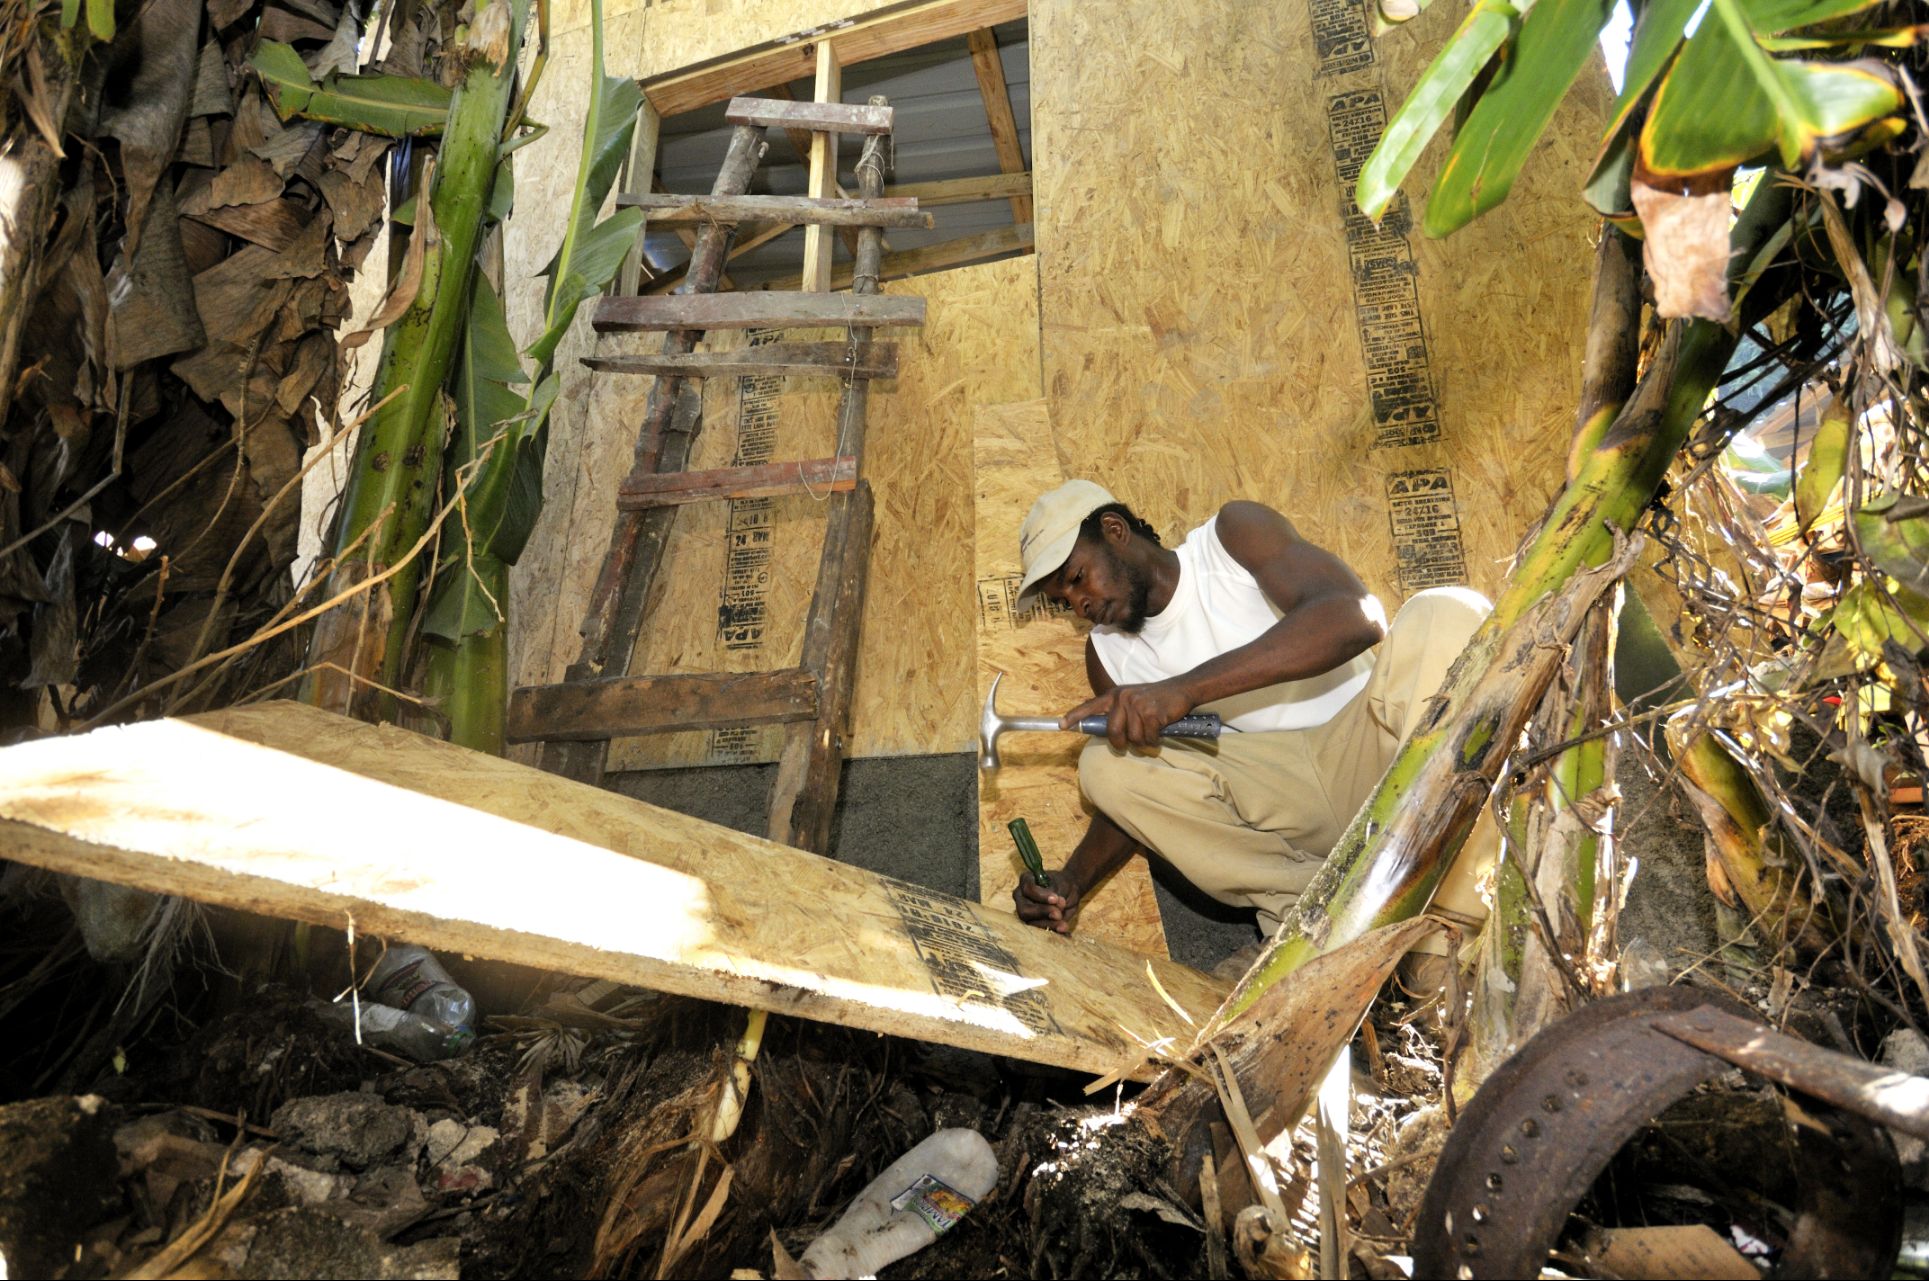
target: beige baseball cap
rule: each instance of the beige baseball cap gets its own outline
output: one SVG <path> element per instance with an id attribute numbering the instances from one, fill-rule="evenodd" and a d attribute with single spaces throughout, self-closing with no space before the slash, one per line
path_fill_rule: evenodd
<path id="1" fill-rule="evenodd" d="M 1088 480 L 1074 479 L 1044 494 L 1033 504 L 1019 532 L 1022 579 L 1014 608 L 1025 609 L 1032 603 L 1040 582 L 1064 565 L 1076 543 L 1082 522 L 1095 510 L 1118 501 L 1106 489 Z"/>

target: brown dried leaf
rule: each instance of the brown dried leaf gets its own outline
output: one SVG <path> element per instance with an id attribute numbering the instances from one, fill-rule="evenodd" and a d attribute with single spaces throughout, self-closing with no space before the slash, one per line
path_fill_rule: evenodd
<path id="1" fill-rule="evenodd" d="M 250 154 L 258 157 L 272 165 L 276 174 L 285 179 L 291 174 L 320 140 L 322 127 L 319 123 L 310 121 L 288 126 L 262 143 L 250 149 Z"/>
<path id="2" fill-rule="evenodd" d="M 188 116 L 193 117 L 233 114 L 234 105 L 230 86 L 228 66 L 218 41 L 210 40 L 201 46 L 188 108 Z"/>
<path id="3" fill-rule="evenodd" d="M 194 295 L 181 241 L 181 224 L 168 183 L 158 185 L 151 208 L 153 219 L 124 277 L 118 273 L 109 294 L 115 333 L 115 366 L 124 370 L 147 360 L 201 347 L 207 341 L 193 301 Z"/>
<path id="4" fill-rule="evenodd" d="M 1731 312 L 1727 283 L 1732 203 L 1726 182 L 1705 194 L 1684 194 L 1651 186 L 1637 176 L 1632 183 L 1632 198 L 1644 232 L 1644 263 L 1654 284 L 1656 312 L 1662 318 L 1699 318 L 1726 324 Z"/>
<path id="5" fill-rule="evenodd" d="M 276 405 L 284 416 L 293 418 L 303 401 L 321 380 L 334 358 L 334 344 L 329 334 L 311 333 L 301 339 L 275 393 Z"/>
<path id="6" fill-rule="evenodd" d="M 300 198 L 285 197 L 281 199 L 209 210 L 193 215 L 193 220 L 220 229 L 247 241 L 277 251 L 285 250 L 299 237 L 315 215 Z"/>
<path id="7" fill-rule="evenodd" d="M 330 40 L 334 33 L 333 18 L 326 24 L 279 7 L 270 7 L 264 12 L 259 28 L 261 38 L 287 43 L 305 40 Z"/>
<path id="8" fill-rule="evenodd" d="M 136 68 L 120 99 L 126 104 L 103 112 L 100 133 L 118 139 L 128 202 L 125 252 L 131 257 L 138 247 L 140 233 L 154 189 L 177 150 L 195 76 L 202 0 L 154 0 L 140 7 L 135 20 L 123 28 L 113 47 L 116 55 L 128 57 Z"/>
<path id="9" fill-rule="evenodd" d="M 254 204 L 274 199 L 282 195 L 285 185 L 283 179 L 268 162 L 252 155 L 247 155 L 214 176 L 205 199 L 207 209 Z M 201 213 L 203 209 L 191 209 L 189 213 Z"/>
<path id="10" fill-rule="evenodd" d="M 224 341 L 246 346 L 268 329 L 293 287 L 289 281 L 270 278 L 270 274 L 280 255 L 260 246 L 248 245 L 194 278 L 195 297 L 202 323 L 211 341 Z"/>
<path id="11" fill-rule="evenodd" d="M 194 117 L 189 120 L 184 130 L 177 158 L 182 163 L 211 169 L 216 163 L 212 130 L 206 118 Z"/>
<path id="12" fill-rule="evenodd" d="M 358 181 L 351 173 L 338 169 L 331 169 L 321 175 L 318 185 L 333 215 L 336 235 L 344 241 L 356 240 L 382 217 L 386 205 L 382 177 L 379 171 Z"/>
<path id="13" fill-rule="evenodd" d="M 344 354 L 357 348 L 380 330 L 392 324 L 406 312 L 421 287 L 426 247 L 436 236 L 430 201 L 422 200 L 418 202 L 418 220 L 402 267 L 383 302 L 366 327 L 345 337 L 338 346 Z M 432 174 L 425 171 L 421 186 L 422 191 L 430 191 Z"/>
<path id="14" fill-rule="evenodd" d="M 322 274 L 327 268 L 327 252 L 331 238 L 330 231 L 331 215 L 324 209 L 314 214 L 296 237 L 282 252 L 267 274 L 274 279 L 311 279 Z"/>
<path id="15" fill-rule="evenodd" d="M 18 77 L 14 80 L 15 96 L 56 157 L 65 158 L 65 153 L 61 144 L 59 124 L 54 118 L 54 112 L 39 51 L 38 41 L 28 44 L 25 60 L 27 75 L 24 85 Z"/>

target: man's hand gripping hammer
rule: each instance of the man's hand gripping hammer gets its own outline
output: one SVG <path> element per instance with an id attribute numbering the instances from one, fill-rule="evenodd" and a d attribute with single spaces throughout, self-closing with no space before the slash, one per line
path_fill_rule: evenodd
<path id="1" fill-rule="evenodd" d="M 980 723 L 980 767 L 985 770 L 995 770 L 1001 765 L 997 744 L 1000 734 L 1011 731 L 1058 732 L 1063 728 L 1056 717 L 1009 717 L 1000 715 L 995 706 L 997 688 L 1002 678 L 1001 672 L 993 681 L 984 706 Z M 1161 737 L 1219 739 L 1222 727 L 1221 718 L 1216 713 L 1192 713 L 1163 727 Z M 1096 736 L 1106 736 L 1109 727 L 1107 716 L 1094 716 L 1081 719 L 1076 726 L 1077 731 Z"/>

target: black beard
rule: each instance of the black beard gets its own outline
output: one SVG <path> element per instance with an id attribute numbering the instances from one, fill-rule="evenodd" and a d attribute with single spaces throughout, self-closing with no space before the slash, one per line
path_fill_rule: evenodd
<path id="1" fill-rule="evenodd" d="M 1108 547 L 1106 551 L 1111 560 L 1113 569 L 1125 581 L 1128 591 L 1125 617 L 1116 625 L 1119 631 L 1129 635 L 1139 635 L 1147 621 L 1152 581 L 1149 572 L 1142 566 L 1130 565 Z"/>

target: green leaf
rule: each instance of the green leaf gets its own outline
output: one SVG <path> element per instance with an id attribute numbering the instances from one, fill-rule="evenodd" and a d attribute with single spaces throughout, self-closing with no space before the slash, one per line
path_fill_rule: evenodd
<path id="1" fill-rule="evenodd" d="M 1904 588 L 1915 593 L 1929 595 L 1929 501 L 1919 497 L 1889 494 L 1865 503 L 1853 516 L 1857 539 L 1864 553 Z"/>
<path id="2" fill-rule="evenodd" d="M 1604 148 L 1620 135 L 1631 114 L 1669 64 L 1682 41 L 1685 26 L 1703 0 L 1651 0 L 1642 12 L 1634 30 L 1624 74 L 1623 88 L 1610 113 L 1610 122 L 1604 135 Z"/>
<path id="3" fill-rule="evenodd" d="M 1929 643 L 1929 599 L 1905 589 L 1886 591 L 1881 584 L 1864 579 L 1844 592 L 1829 617 L 1834 627 L 1864 670 L 1883 660 L 1885 643 L 1893 642 L 1912 652 Z"/>
<path id="4" fill-rule="evenodd" d="M 1586 202 L 1605 218 L 1633 217 L 1631 186 L 1636 144 L 1631 134 L 1623 133 L 1615 136 L 1609 143 L 1583 190 Z"/>
<path id="5" fill-rule="evenodd" d="M 81 0 L 62 0 L 60 26 L 64 29 L 73 29 L 78 22 L 81 12 Z"/>
<path id="6" fill-rule="evenodd" d="M 1794 168 L 1815 149 L 1818 139 L 1847 132 L 1900 107 L 1901 94 L 1894 84 L 1876 70 L 1852 64 L 1804 62 L 1771 58 L 1755 41 L 1738 0 L 1714 0 L 1713 9 L 1663 80 L 1641 137 L 1641 156 L 1648 171 L 1661 176 L 1686 177 L 1716 173 L 1753 160 L 1777 146 L 1785 167 Z"/>
<path id="7" fill-rule="evenodd" d="M 1794 29 L 1810 27 L 1875 7 L 1883 0 L 1744 0 L 1744 7 L 1751 24 L 1757 32 L 1778 34 Z"/>
<path id="8" fill-rule="evenodd" d="M 86 9 L 89 30 L 95 39 L 103 43 L 112 43 L 116 29 L 114 0 L 86 0 Z"/>
<path id="9" fill-rule="evenodd" d="M 492 184 L 487 211 L 488 217 L 498 222 L 508 219 L 513 208 L 515 187 L 513 167 L 510 157 L 505 155 L 499 164 L 496 176 Z"/>
<path id="10" fill-rule="evenodd" d="M 545 297 L 545 323 L 543 332 L 529 349 L 530 356 L 545 365 L 568 329 L 581 302 L 599 292 L 614 275 L 628 249 L 627 243 L 609 260 L 607 242 L 595 239 L 614 224 L 627 226 L 631 244 L 643 212 L 625 208 L 599 226 L 593 222 L 627 153 L 643 98 L 635 80 L 603 76 L 599 28 L 594 47 L 595 82 L 599 87 L 590 102 L 570 219 L 561 245 L 543 273 L 550 277 Z M 594 263 L 579 260 L 587 253 L 598 253 Z"/>
<path id="11" fill-rule="evenodd" d="M 1801 36 L 1761 36 L 1757 42 L 1771 52 L 1788 52 L 1872 45 L 1893 48 L 1910 47 L 1920 42 L 1929 31 L 1929 24 L 1852 30 Z"/>
<path id="12" fill-rule="evenodd" d="M 1822 417 L 1798 476 L 1795 488 L 1795 510 L 1801 530 L 1806 531 L 1816 522 L 1844 475 L 1850 432 L 1850 417 L 1846 405 L 1839 399 L 1832 402 Z"/>
<path id="13" fill-rule="evenodd" d="M 506 573 L 501 572 L 501 565 L 483 551 L 475 551 L 471 555 L 457 557 L 438 571 L 436 584 L 421 619 L 421 629 L 424 634 L 458 644 L 466 636 L 490 631 L 503 623 L 508 600 L 506 592 L 498 589 L 506 585 Z"/>
<path id="14" fill-rule="evenodd" d="M 390 137 L 438 135 L 447 122 L 452 92 L 430 80 L 395 76 L 329 76 L 317 85 L 296 50 L 282 42 L 262 41 L 250 56 L 282 120 L 297 116 Z"/>
<path id="15" fill-rule="evenodd" d="M 1445 236 L 1505 200 L 1524 162 L 1577 76 L 1593 55 L 1600 31 L 1612 11 L 1612 0 L 1538 0 L 1521 23 L 1520 32 L 1501 55 L 1500 67 L 1458 134 L 1428 198 L 1424 226 L 1429 236 Z"/>
<path id="16" fill-rule="evenodd" d="M 1391 203 L 1400 186 L 1437 130 L 1509 35 L 1518 13 L 1506 0 L 1477 0 L 1475 7 L 1412 88 L 1359 173 L 1354 195 L 1360 211 L 1376 220 Z"/>

